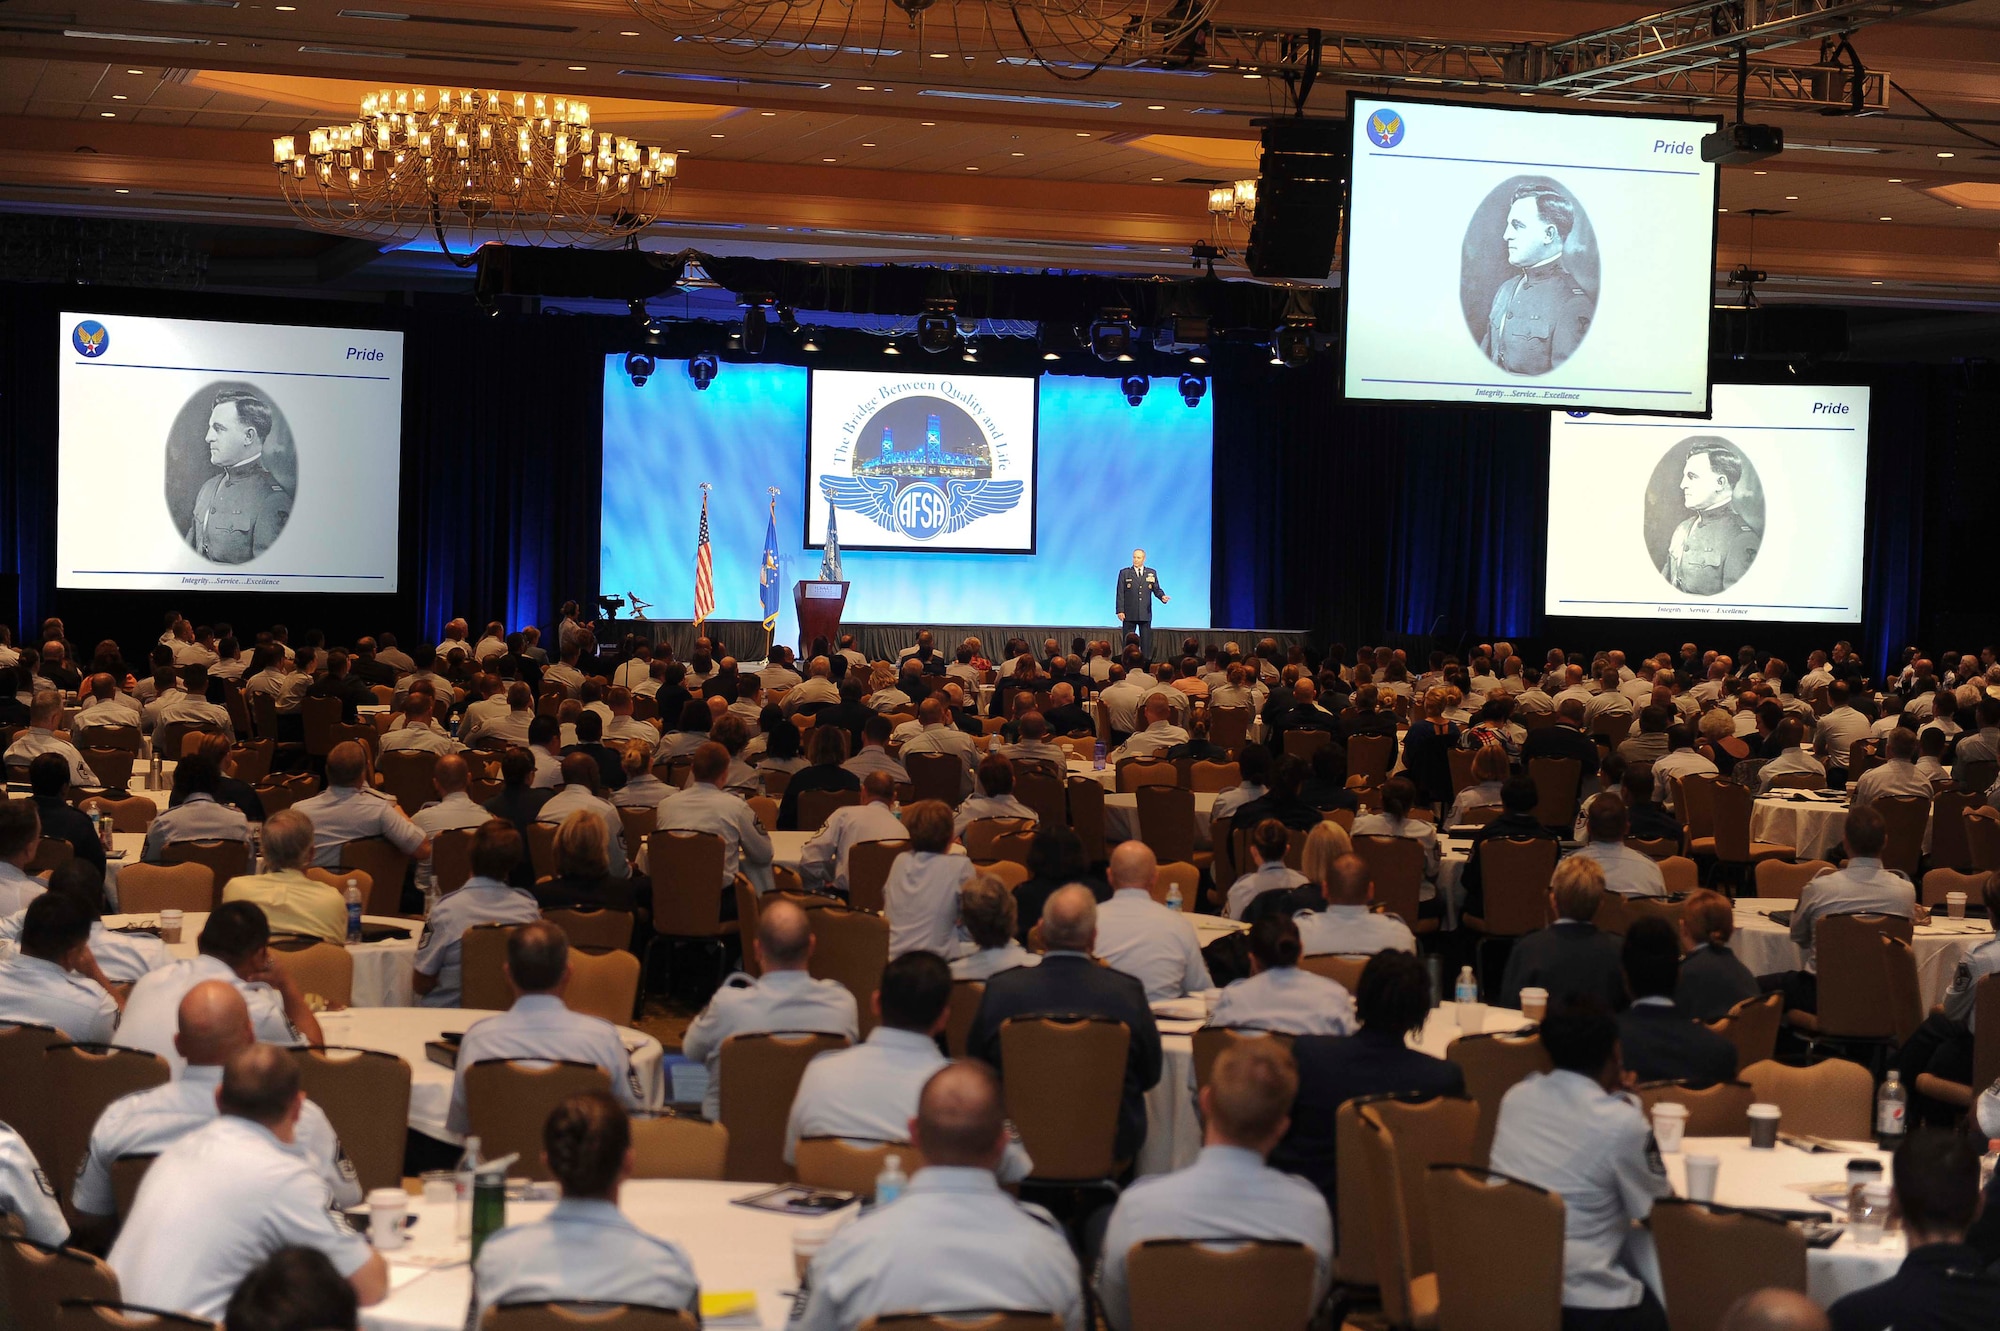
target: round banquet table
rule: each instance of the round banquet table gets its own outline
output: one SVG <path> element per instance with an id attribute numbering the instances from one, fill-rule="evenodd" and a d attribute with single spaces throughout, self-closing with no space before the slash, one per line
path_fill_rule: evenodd
<path id="1" fill-rule="evenodd" d="M 1720 1163 L 1715 1198 L 1720 1205 L 1797 1210 L 1827 1210 L 1807 1192 L 1843 1185 L 1847 1160 L 1861 1158 L 1882 1161 L 1887 1176 L 1889 1157 L 1871 1146 L 1853 1142 L 1849 1151 L 1814 1155 L 1782 1144 L 1773 1150 L 1752 1150 L 1745 1138 L 1685 1138 L 1681 1151 L 1662 1154 L 1675 1194 L 1685 1196 L 1685 1161 L 1688 1154 L 1716 1155 Z M 1851 1233 L 1844 1234 L 1829 1248 L 1808 1250 L 1808 1295 L 1823 1307 L 1845 1295 L 1896 1275 L 1907 1248 L 1900 1230 L 1873 1247 L 1859 1247 Z M 1834 1219 L 1843 1220 L 1845 1215 L 1835 1210 Z M 1649 1277 L 1657 1290 L 1659 1281 Z"/>
<path id="2" fill-rule="evenodd" d="M 1104 798 L 1104 834 L 1108 846 L 1138 837 L 1138 804 L 1136 792 L 1107 793 Z M 1211 815 L 1216 796 L 1216 792 L 1194 792 L 1194 830 L 1196 847 L 1206 848 L 1211 845 Z"/>
<path id="3" fill-rule="evenodd" d="M 1991 922 L 1975 919 L 1950 920 L 1941 912 L 1934 913 L 1930 922 L 1914 929 L 1913 949 L 1918 968 L 1919 988 L 1925 1010 L 1942 1001 L 1958 964 L 1972 949 L 1995 937 Z M 1744 898 L 1735 903 L 1735 933 L 1730 947 L 1753 975 L 1766 975 L 1799 969 L 1803 962 L 1802 951 L 1792 941 L 1786 927 L 1767 918 L 1771 911 L 1794 909 L 1796 901 L 1779 898 Z"/>
<path id="4" fill-rule="evenodd" d="M 1844 821 L 1849 808 L 1845 795 L 1834 792 L 1793 792 L 1789 795 L 1762 796 L 1753 801 L 1750 835 L 1752 840 L 1794 846 L 1797 860 L 1832 859 L 1841 847 Z"/>
<path id="5" fill-rule="evenodd" d="M 400 917 L 364 916 L 364 925 L 408 929 L 410 938 L 349 945 L 348 950 L 354 962 L 352 997 L 355 1007 L 382 1008 L 408 1007 L 414 1002 L 413 987 L 414 960 L 424 927 L 422 920 Z M 198 955 L 198 937 L 207 919 L 207 912 L 184 913 L 182 941 L 167 947 L 174 959 L 190 959 Z M 158 914 L 136 915 L 106 915 L 103 921 L 108 930 L 131 926 L 156 929 L 159 923 Z"/>
<path id="6" fill-rule="evenodd" d="M 477 1021 L 496 1014 L 491 1011 L 459 1008 L 357 1007 L 318 1015 L 326 1043 L 393 1054 L 403 1059 L 413 1069 L 408 1125 L 412 1130 L 441 1141 L 458 1144 L 463 1138 L 445 1128 L 454 1071 L 429 1059 L 424 1046 L 447 1032 L 462 1033 Z M 655 1037 L 622 1025 L 616 1029 L 628 1050 L 648 1108 L 659 1109 L 665 1101 L 662 1046 Z"/>
<path id="7" fill-rule="evenodd" d="M 691 1260 L 702 1290 L 708 1294 L 755 1292 L 755 1318 L 731 1319 L 725 1325 L 781 1330 L 789 1320 L 796 1281 L 791 1250 L 793 1232 L 802 1224 L 823 1224 L 828 1217 L 797 1218 L 731 1205 L 732 1200 L 763 1191 L 770 1185 L 695 1181 L 637 1180 L 622 1187 L 619 1208 L 637 1227 L 678 1244 Z M 469 1245 L 454 1239 L 454 1205 L 431 1205 L 413 1197 L 411 1209 L 417 1219 L 403 1247 L 384 1254 L 390 1268 L 391 1294 L 382 1303 L 360 1311 L 365 1331 L 464 1331 L 471 1297 Z M 552 1208 L 549 1202 L 508 1201 L 505 1219 L 512 1225 L 540 1219 Z M 851 1207 L 835 1216 L 851 1218 L 859 1209 Z"/>

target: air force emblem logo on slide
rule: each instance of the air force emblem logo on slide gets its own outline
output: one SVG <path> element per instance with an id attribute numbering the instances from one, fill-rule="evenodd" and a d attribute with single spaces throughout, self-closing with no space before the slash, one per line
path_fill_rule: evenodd
<path id="1" fill-rule="evenodd" d="M 1396 147 L 1404 136 L 1406 123 L 1401 112 L 1393 108 L 1377 109 L 1369 118 L 1366 129 L 1369 138 L 1375 146 L 1386 149 Z"/>
<path id="2" fill-rule="evenodd" d="M 78 323 L 72 331 L 71 338 L 75 350 L 85 358 L 98 358 L 108 349 L 108 331 L 99 321 L 85 320 Z"/>

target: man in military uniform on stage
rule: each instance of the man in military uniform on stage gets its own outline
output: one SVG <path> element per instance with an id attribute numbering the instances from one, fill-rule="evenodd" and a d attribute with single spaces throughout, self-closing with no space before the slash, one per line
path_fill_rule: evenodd
<path id="1" fill-rule="evenodd" d="M 1544 375 L 1575 352 L 1592 321 L 1595 299 L 1562 264 L 1563 248 L 1575 222 L 1575 205 L 1564 195 L 1546 186 L 1523 186 L 1515 192 L 1502 230 L 1509 263 L 1517 272 L 1502 283 L 1493 296 L 1488 330 L 1481 342 L 1482 349 L 1502 370 L 1521 375 Z"/>
<path id="2" fill-rule="evenodd" d="M 1744 460 L 1727 441 L 1710 436 L 1690 441 L 1680 485 L 1685 505 L 1694 513 L 1673 531 L 1662 573 L 1677 590 L 1698 595 L 1715 595 L 1726 590 L 1742 577 L 1756 557 L 1762 533 L 1734 508 L 1735 488 L 1743 473 Z"/>
<path id="3" fill-rule="evenodd" d="M 256 394 L 243 391 L 220 392 L 211 413 L 206 438 L 210 463 L 225 469 L 205 482 L 196 498 L 186 539 L 199 555 L 215 563 L 242 564 L 264 553 L 284 528 L 292 507 L 293 497 L 260 463 L 272 429 L 272 408 Z"/>
<path id="4" fill-rule="evenodd" d="M 1145 563 L 1145 550 L 1134 550 L 1132 564 L 1120 571 L 1116 587 L 1116 615 L 1126 630 L 1138 636 L 1142 650 L 1150 651 L 1149 633 L 1152 614 L 1151 604 L 1153 597 L 1166 604 L 1170 599 L 1160 587 L 1157 573 Z"/>

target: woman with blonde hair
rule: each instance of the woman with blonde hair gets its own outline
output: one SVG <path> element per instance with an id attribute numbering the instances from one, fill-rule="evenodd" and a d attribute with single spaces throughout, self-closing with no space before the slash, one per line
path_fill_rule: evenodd
<path id="1" fill-rule="evenodd" d="M 621 765 L 626 777 L 625 785 L 609 793 L 608 798 L 615 807 L 655 809 L 673 790 L 651 773 L 655 746 L 643 740 L 632 740 L 621 746 Z"/>
<path id="2" fill-rule="evenodd" d="M 1352 853 L 1352 843 L 1348 832 L 1335 822 L 1327 821 L 1312 829 L 1307 838 L 1303 853 L 1302 870 L 1307 880 L 1323 892 L 1330 878 L 1333 862 L 1342 856 Z"/>
<path id="3" fill-rule="evenodd" d="M 609 836 L 601 816 L 588 810 L 577 810 L 564 819 L 556 830 L 554 840 L 554 876 L 536 881 L 533 894 L 544 909 L 600 908 L 630 910 L 633 904 L 631 878 L 612 878 L 609 873 Z"/>
<path id="4" fill-rule="evenodd" d="M 1704 889 L 1692 893 L 1683 904 L 1681 931 L 1685 955 L 1679 971 L 1675 1002 L 1685 1015 L 1704 1022 L 1718 1021 L 1743 999 L 1756 997 L 1761 991 L 1757 980 L 1728 946 L 1734 932 L 1734 907 L 1728 899 L 1715 891 Z"/>
<path id="5" fill-rule="evenodd" d="M 1498 745 L 1482 745 L 1473 755 L 1471 766 L 1473 783 L 1460 792 L 1454 800 L 1445 822 L 1446 827 L 1458 826 L 1465 821 L 1471 809 L 1482 806 L 1499 806 L 1501 788 L 1510 772 L 1506 751 Z"/>

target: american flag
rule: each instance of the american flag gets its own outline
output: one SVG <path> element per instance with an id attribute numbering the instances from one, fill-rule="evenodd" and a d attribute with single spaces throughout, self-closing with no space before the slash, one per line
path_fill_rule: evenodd
<path id="1" fill-rule="evenodd" d="M 709 530 L 707 492 L 704 485 L 696 557 L 696 570 L 694 624 L 698 626 L 715 611 L 715 598 L 712 553 Z"/>

